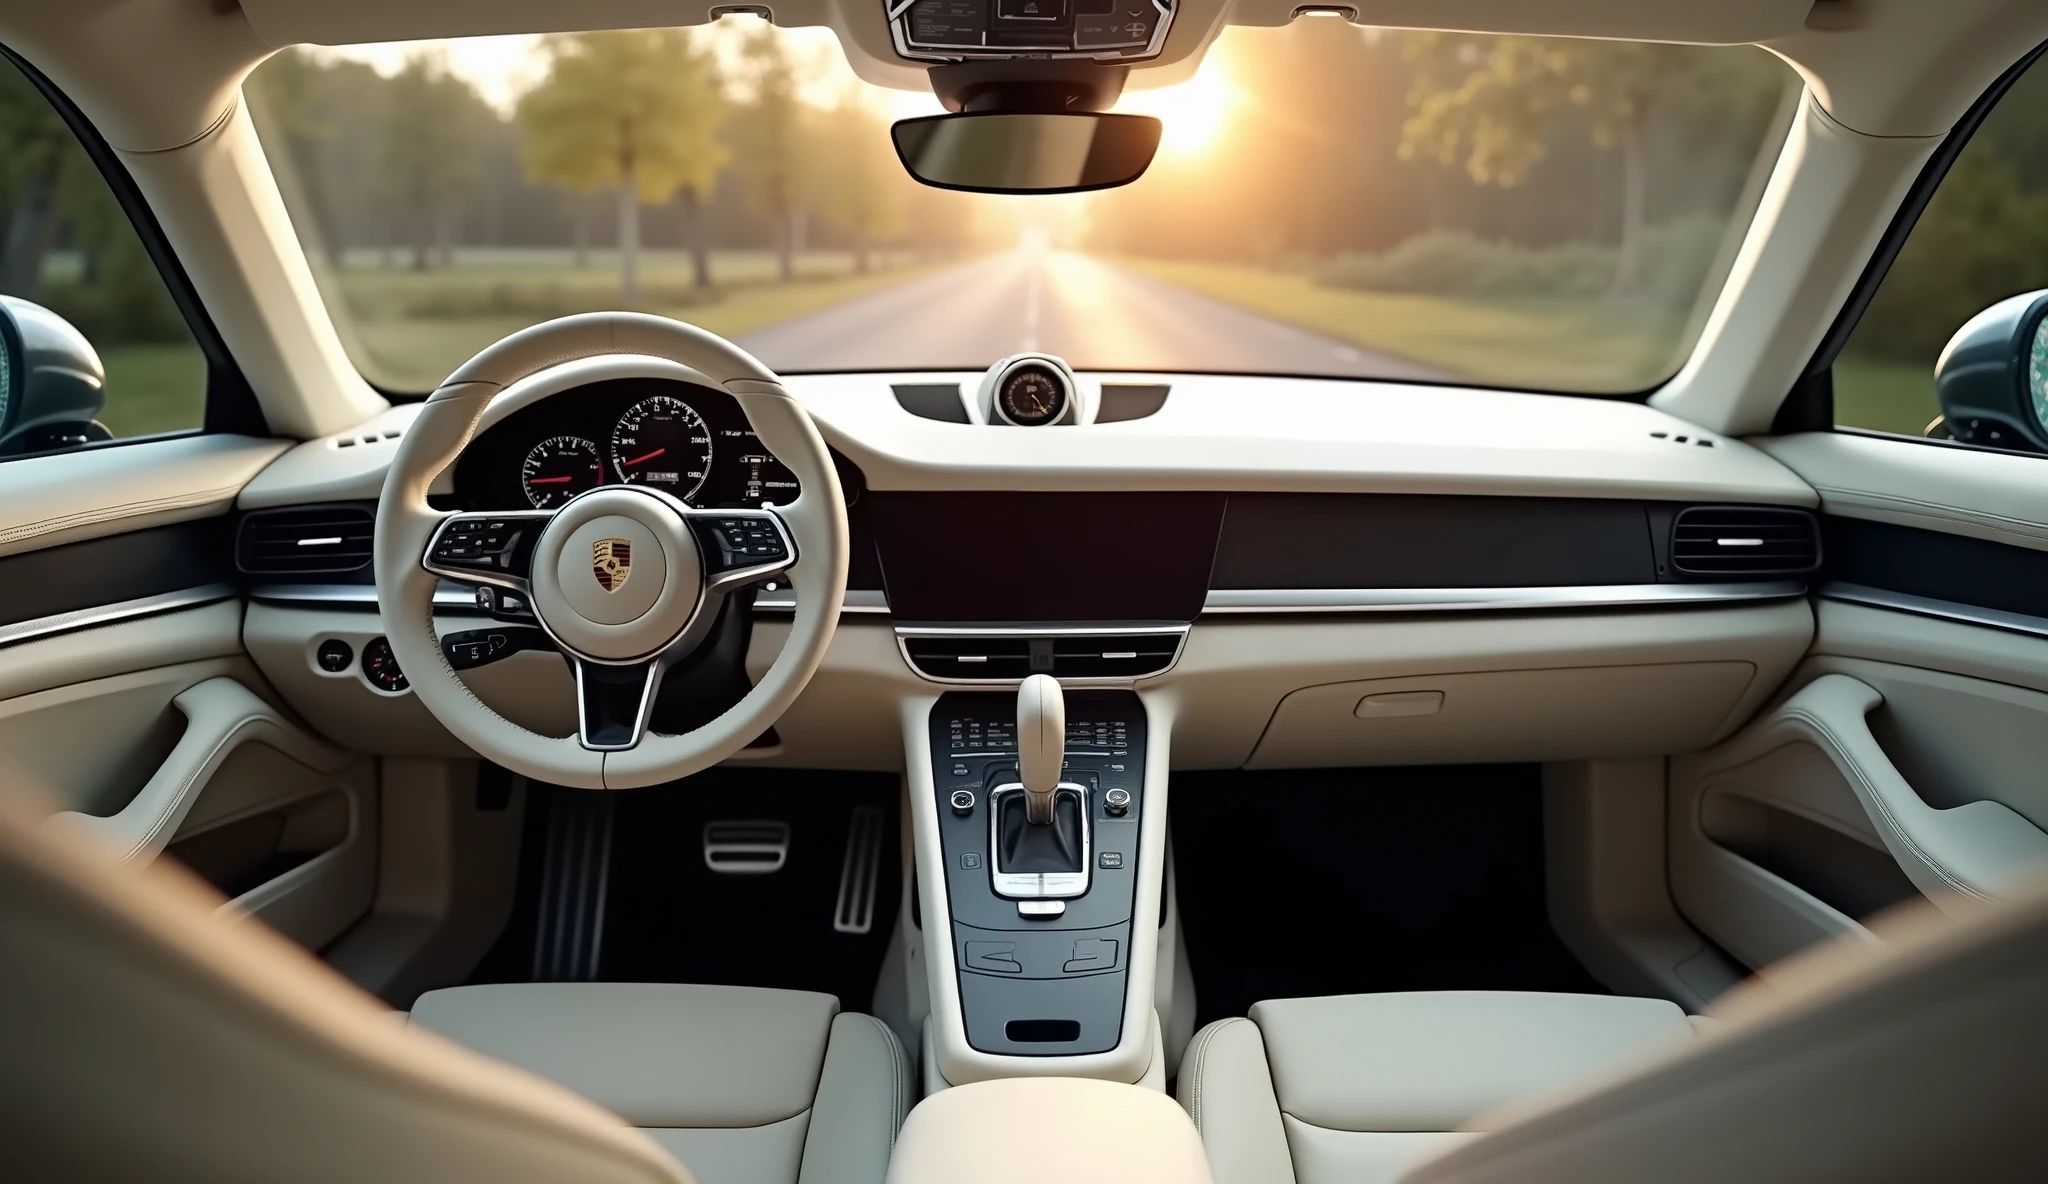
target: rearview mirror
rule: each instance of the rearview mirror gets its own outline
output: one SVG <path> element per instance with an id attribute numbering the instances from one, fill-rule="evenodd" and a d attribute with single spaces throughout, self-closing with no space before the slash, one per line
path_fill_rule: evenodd
<path id="1" fill-rule="evenodd" d="M 1141 177 L 1153 159 L 1161 136 L 1161 121 L 1147 116 L 1095 113 L 1024 114 L 987 112 L 940 115 L 899 121 L 892 129 L 893 141 L 906 170 L 921 183 L 939 188 L 997 194 L 1047 194 L 1080 192 L 1123 186 Z"/>
<path id="2" fill-rule="evenodd" d="M 1941 427 L 1952 440 L 1995 447 L 2048 452 L 2048 290 L 2020 294 L 1993 305 L 1968 320 L 1944 348 L 1936 364 L 1935 378 L 1942 414 Z"/>

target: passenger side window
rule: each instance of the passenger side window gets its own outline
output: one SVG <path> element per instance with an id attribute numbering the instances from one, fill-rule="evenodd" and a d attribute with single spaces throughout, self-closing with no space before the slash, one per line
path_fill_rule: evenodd
<path id="1" fill-rule="evenodd" d="M 2030 66 L 1987 116 L 1938 187 L 1832 368 L 1837 425 L 2048 454 L 2048 392 L 2039 389 L 2048 376 L 2037 369 L 2030 382 L 2022 363 L 2013 374 L 2009 354 L 2029 346 L 2048 358 L 2048 331 L 2035 332 L 2048 292 L 2048 56 Z M 1937 363 L 1952 340 L 1958 343 L 1937 375 Z"/>
<path id="2" fill-rule="evenodd" d="M 11 59 L 0 67 L 0 346 L 0 460 L 106 441 L 194 430 L 205 425 L 208 365 L 180 308 L 106 179 L 50 101 Z"/>

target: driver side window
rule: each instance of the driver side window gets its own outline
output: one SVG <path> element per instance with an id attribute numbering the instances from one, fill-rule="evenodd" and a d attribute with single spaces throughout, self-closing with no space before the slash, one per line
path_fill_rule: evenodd
<path id="1" fill-rule="evenodd" d="M 0 68 L 0 346 L 0 459 L 46 453 L 105 441 L 201 429 L 206 419 L 207 362 L 168 287 L 105 177 L 58 111 L 11 57 Z"/>
<path id="2" fill-rule="evenodd" d="M 1837 426 L 1965 442 L 2031 452 L 2048 452 L 2048 419 L 2008 421 L 1986 402 L 2010 393 L 2009 411 L 2022 414 L 2021 392 L 1984 392 L 1978 380 L 1953 373 L 1966 358 L 1960 339 L 1939 384 L 1936 365 L 1967 321 L 2003 302 L 2012 301 L 2011 316 L 2022 319 L 2034 301 L 2017 297 L 2048 294 L 2048 55 L 2029 66 L 1975 132 L 1925 208 L 1832 369 Z"/>

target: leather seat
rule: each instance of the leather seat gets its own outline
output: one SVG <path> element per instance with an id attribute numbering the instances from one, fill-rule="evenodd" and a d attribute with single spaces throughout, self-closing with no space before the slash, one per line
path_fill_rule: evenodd
<path id="1" fill-rule="evenodd" d="M 172 866 L 117 866 L 86 838 L 43 826 L 0 793 L 0 1104 L 8 1181 L 111 1181 L 335 1184 L 418 1179 L 450 1184 L 666 1184 L 735 1184 L 760 1180 L 879 1184 L 910 1088 L 900 1048 L 876 1020 L 837 1012 L 829 996 L 729 988 L 591 984 L 470 988 L 424 995 L 409 1026 L 305 952 L 263 927 L 219 914 L 220 896 Z"/>
<path id="2" fill-rule="evenodd" d="M 889 1027 L 871 1016 L 840 1012 L 833 996 L 806 992 L 701 985 L 581 983 L 472 986 L 427 992 L 414 1004 L 411 1023 L 565 1086 L 640 1128 L 688 1167 L 701 1184 L 786 1184 L 824 1180 L 880 1183 L 886 1172 L 893 1142 L 910 1105 L 910 1069 L 900 1044 Z"/>
<path id="3" fill-rule="evenodd" d="M 1183 1062 L 1177 1093 L 1202 1135 L 1216 1184 L 1272 1184 L 1276 1182 L 1369 1184 L 1395 1180 L 1406 1166 L 1475 1136 L 1462 1132 L 1481 1115 L 1506 1103 L 1541 1094 L 1657 1047 L 1696 1044 L 1695 1026 L 1680 1008 L 1663 1000 L 1570 994 L 1449 991 L 1355 995 L 1260 1002 L 1245 1017 L 1221 1020 L 1196 1033 Z"/>

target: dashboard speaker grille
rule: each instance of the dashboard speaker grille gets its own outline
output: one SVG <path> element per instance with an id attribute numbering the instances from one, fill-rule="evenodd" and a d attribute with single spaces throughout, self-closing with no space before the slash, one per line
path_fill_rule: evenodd
<path id="1" fill-rule="evenodd" d="M 237 538 L 237 564 L 242 572 L 254 575 L 291 575 L 338 574 L 360 571 L 371 562 L 374 518 L 368 508 L 344 505 L 258 511 L 243 518 Z"/>
<path id="2" fill-rule="evenodd" d="M 1820 544 L 1817 524 L 1812 514 L 1798 509 L 1758 507 L 1693 507 L 1680 512 L 1673 523 L 1671 563 L 1674 569 L 1686 575 L 1719 577 L 1782 576 L 1806 574 L 1820 565 Z"/>
<path id="3" fill-rule="evenodd" d="M 902 638 L 903 654 L 920 673 L 937 680 L 986 682 L 1019 681 L 1032 674 L 1045 673 L 1063 680 L 1127 680 L 1154 676 L 1170 668 L 1177 658 L 1185 633 L 1179 632 L 1068 634 L 1041 636 L 997 636 L 968 634 L 913 635 Z"/>

